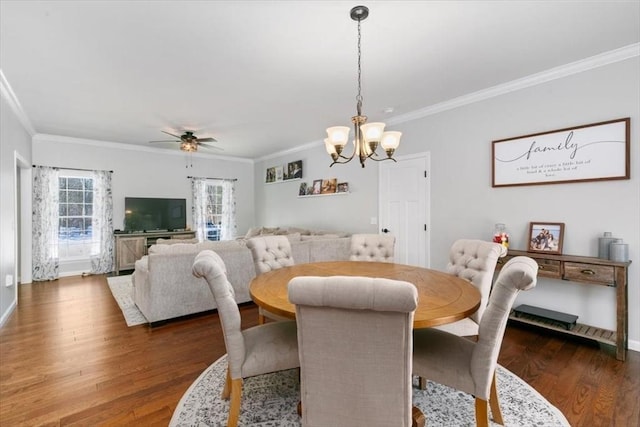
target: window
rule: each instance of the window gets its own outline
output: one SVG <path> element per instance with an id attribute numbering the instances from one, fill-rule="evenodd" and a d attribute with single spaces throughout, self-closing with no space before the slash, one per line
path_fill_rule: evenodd
<path id="1" fill-rule="evenodd" d="M 223 186 L 210 183 L 207 183 L 206 190 L 207 197 L 206 208 L 206 239 L 209 240 L 217 241 L 221 239 L 221 228 L 223 220 Z"/>
<path id="2" fill-rule="evenodd" d="M 82 172 L 74 172 L 74 175 L 68 175 L 72 172 L 61 170 L 59 177 L 59 210 L 58 249 L 59 259 L 76 259 L 89 257 L 91 253 L 93 237 L 92 228 L 93 206 L 93 179 L 87 176 L 82 176 Z"/>

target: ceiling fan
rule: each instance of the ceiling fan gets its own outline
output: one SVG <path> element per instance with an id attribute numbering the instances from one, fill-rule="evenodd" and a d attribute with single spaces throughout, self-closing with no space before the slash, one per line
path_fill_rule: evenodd
<path id="1" fill-rule="evenodd" d="M 201 147 L 223 151 L 223 149 L 219 147 L 208 144 L 206 142 L 217 142 L 217 140 L 211 137 L 203 138 L 199 138 L 195 136 L 193 131 L 186 131 L 180 136 L 165 131 L 161 131 L 177 139 L 173 140 L 168 140 L 150 141 L 150 143 L 180 142 L 180 150 L 188 152 L 196 152 L 200 146 Z"/>

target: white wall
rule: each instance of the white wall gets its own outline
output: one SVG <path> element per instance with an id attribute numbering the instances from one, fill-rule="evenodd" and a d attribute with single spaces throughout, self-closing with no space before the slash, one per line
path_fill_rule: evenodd
<path id="1" fill-rule="evenodd" d="M 5 98 L 6 93 L 3 86 L 3 95 L 0 99 L 0 325 L 4 322 L 15 306 L 16 302 L 16 265 L 18 257 L 16 255 L 16 233 L 18 221 L 16 217 L 16 211 L 17 189 L 15 160 L 17 155 L 27 163 L 31 162 L 31 137 L 14 112 L 13 108 Z M 5 276 L 14 274 L 14 285 L 10 287 L 5 287 Z"/>
<path id="2" fill-rule="evenodd" d="M 640 227 L 640 157 L 638 124 L 640 120 L 640 58 L 626 60 L 400 124 L 390 127 L 404 132 L 398 155 L 426 152 L 431 153 L 431 267 L 444 270 L 447 262 L 448 249 L 453 241 L 462 237 L 484 239 L 491 238 L 495 222 L 506 223 L 511 235 L 512 248 L 524 250 L 529 221 L 565 222 L 566 226 L 563 253 L 597 257 L 597 239 L 607 230 L 629 244 L 630 257 L 633 261 L 629 271 L 629 336 L 636 350 L 640 350 L 640 285 L 639 281 Z M 256 163 L 256 219 L 266 225 L 317 225 L 332 229 L 376 232 L 377 227 L 369 225 L 370 217 L 377 215 L 377 166 L 371 163 L 363 171 L 357 163 L 328 168 L 329 158 L 321 146 Z M 491 141 L 613 119 L 631 117 L 631 180 L 499 188 L 491 188 Z M 535 290 L 521 294 L 517 303 L 528 303 L 579 315 L 579 322 L 615 330 L 615 289 L 540 279 Z M 297 183 L 263 185 L 265 168 L 298 159 L 304 160 L 304 181 L 333 176 L 349 181 L 354 191 L 353 195 L 318 199 L 296 199 Z M 324 129 L 317 129 L 320 138 Z"/>
<path id="3" fill-rule="evenodd" d="M 299 150 L 294 150 L 284 155 L 257 161 L 255 165 L 256 211 L 256 226 L 296 226 L 307 228 L 336 231 L 367 232 L 377 233 L 378 226 L 370 224 L 372 217 L 377 218 L 378 207 L 377 202 L 377 165 L 370 161 L 363 170 L 356 158 L 347 165 L 336 165 L 329 167 L 331 159 L 326 153 L 323 146 L 311 145 Z M 338 182 L 349 182 L 350 193 L 346 195 L 318 196 L 298 198 L 298 192 L 301 181 L 311 185 L 314 180 L 336 178 Z M 279 183 L 265 184 L 266 169 L 273 166 L 280 166 L 296 160 L 303 160 L 303 176 L 301 180 L 286 181 Z M 325 131 L 319 128 L 319 133 Z"/>
<path id="4" fill-rule="evenodd" d="M 185 198 L 187 202 L 187 224 L 191 227 L 191 185 L 188 176 L 220 178 L 236 178 L 237 214 L 238 234 L 243 236 L 254 221 L 253 162 L 249 160 L 227 158 L 196 154 L 190 156 L 178 150 L 160 150 L 143 147 L 134 147 L 124 144 L 110 143 L 47 135 L 35 135 L 33 145 L 33 164 L 66 168 L 81 168 L 97 170 L 112 170 L 112 192 L 114 207 L 114 229 L 124 229 L 124 197 L 152 197 Z M 76 263 L 60 267 L 61 275 L 82 271 L 86 266 Z"/>

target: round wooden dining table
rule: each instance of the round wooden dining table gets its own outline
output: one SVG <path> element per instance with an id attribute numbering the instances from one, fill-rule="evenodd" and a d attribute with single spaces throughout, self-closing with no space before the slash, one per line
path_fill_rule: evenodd
<path id="1" fill-rule="evenodd" d="M 250 294 L 254 302 L 267 311 L 286 318 L 295 319 L 295 306 L 288 301 L 288 283 L 292 278 L 300 276 L 359 276 L 385 278 L 404 281 L 414 284 L 418 291 L 418 306 L 414 315 L 414 328 L 426 328 L 451 323 L 469 316 L 478 309 L 481 297 L 479 291 L 468 281 L 446 273 L 421 267 L 392 263 L 351 261 L 337 261 L 300 264 L 260 274 L 253 279 L 250 285 Z"/>

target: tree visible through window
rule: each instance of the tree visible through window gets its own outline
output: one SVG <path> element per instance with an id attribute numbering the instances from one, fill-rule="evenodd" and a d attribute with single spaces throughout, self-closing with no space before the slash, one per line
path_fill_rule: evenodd
<path id="1" fill-rule="evenodd" d="M 61 176 L 59 178 L 59 207 L 58 254 L 60 259 L 68 259 L 81 258 L 90 256 L 93 233 L 92 232 L 93 202 L 93 178 L 78 176 Z"/>

